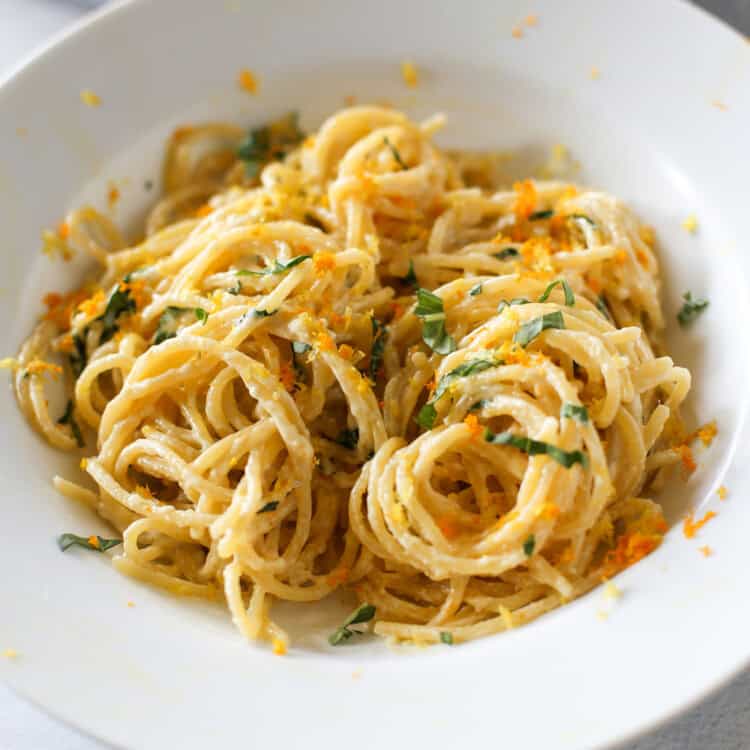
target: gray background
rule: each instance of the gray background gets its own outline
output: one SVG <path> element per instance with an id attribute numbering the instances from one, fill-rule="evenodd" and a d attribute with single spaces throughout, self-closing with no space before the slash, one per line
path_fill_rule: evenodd
<path id="1" fill-rule="evenodd" d="M 750 669 L 723 689 L 682 716 L 636 742 L 624 745 L 618 750 L 750 750 Z M 0 0 L 0 76 L 34 47 L 67 23 L 99 4 L 102 0 Z M 19 699 L 0 684 L 0 750 L 102 750 L 103 746 L 54 721 L 37 709 Z M 750 0 L 700 0 L 697 4 L 723 19 L 750 37 Z M 528 743 L 526 750 L 541 750 Z M 696 39 L 696 50 L 700 48 Z M 248 739 L 252 747 L 251 734 Z"/>

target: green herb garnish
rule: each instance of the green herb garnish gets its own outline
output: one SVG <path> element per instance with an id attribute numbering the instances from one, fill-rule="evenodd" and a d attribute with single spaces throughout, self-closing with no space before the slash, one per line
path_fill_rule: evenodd
<path id="1" fill-rule="evenodd" d="M 685 327 L 690 324 L 710 305 L 708 300 L 699 298 L 693 299 L 691 291 L 687 291 L 683 296 L 683 305 L 677 315 L 677 319 L 681 326 Z"/>
<path id="2" fill-rule="evenodd" d="M 441 378 L 432 397 L 420 410 L 416 418 L 417 423 L 424 428 L 432 430 L 437 414 L 434 404 L 444 395 L 453 382 L 460 378 L 472 375 L 502 364 L 502 361 L 475 359 L 466 361 L 449 372 Z"/>
<path id="3" fill-rule="evenodd" d="M 402 170 L 406 170 L 409 168 L 403 160 L 399 152 L 395 146 L 391 143 L 387 136 L 384 139 L 384 143 L 389 149 L 395 160 Z"/>
<path id="4" fill-rule="evenodd" d="M 564 329 L 565 327 L 563 315 L 559 310 L 530 320 L 523 324 L 514 335 L 513 341 L 525 348 L 530 343 L 546 329 Z"/>
<path id="5" fill-rule="evenodd" d="M 538 302 L 546 302 L 552 291 L 557 285 L 561 285 L 564 292 L 565 305 L 571 307 L 575 305 L 575 296 L 567 281 L 564 279 L 559 279 L 549 284 L 543 293 L 538 299 Z"/>
<path id="6" fill-rule="evenodd" d="M 453 645 L 454 641 L 453 640 L 453 634 L 448 631 L 440 631 L 440 638 L 441 642 L 447 645 Z"/>
<path id="7" fill-rule="evenodd" d="M 175 337 L 180 316 L 184 313 L 189 311 L 189 309 L 176 306 L 168 306 L 160 316 L 156 333 L 154 340 L 154 345 L 158 345 L 168 339 Z"/>
<path id="8" fill-rule="evenodd" d="M 263 318 L 271 316 L 277 313 L 279 309 L 271 311 L 262 309 L 254 308 L 252 314 L 254 317 Z"/>
<path id="9" fill-rule="evenodd" d="M 407 274 L 403 277 L 401 279 L 402 282 L 410 286 L 416 286 L 418 283 L 414 268 L 413 260 L 410 260 Z"/>
<path id="10" fill-rule="evenodd" d="M 300 354 L 305 353 L 311 350 L 312 346 L 306 342 L 293 341 L 291 343 L 292 349 L 295 354 Z"/>
<path id="11" fill-rule="evenodd" d="M 482 283 L 478 283 L 469 290 L 469 296 L 476 296 L 482 293 Z"/>
<path id="12" fill-rule="evenodd" d="M 325 231 L 325 227 L 322 223 L 314 214 L 308 212 L 304 214 L 304 220 L 306 224 L 313 226 L 321 231 Z"/>
<path id="13" fill-rule="evenodd" d="M 362 631 L 357 630 L 353 630 L 349 627 L 356 624 L 364 623 L 372 620 L 376 612 L 376 607 L 370 604 L 364 603 L 357 608 L 334 633 L 329 636 L 329 643 L 333 646 L 339 645 L 350 638 L 356 633 L 361 634 Z"/>
<path id="14" fill-rule="evenodd" d="M 531 213 L 528 218 L 531 221 L 542 220 L 550 218 L 554 215 L 554 211 L 550 209 L 551 210 L 542 210 Z"/>
<path id="15" fill-rule="evenodd" d="M 199 307 L 194 310 L 196 317 L 200 322 L 201 320 L 204 326 L 207 322 L 208 314 L 205 309 Z"/>
<path id="16" fill-rule="evenodd" d="M 339 433 L 334 442 L 350 450 L 356 449 L 359 441 L 359 428 L 354 428 L 352 429 L 344 429 Z"/>
<path id="17" fill-rule="evenodd" d="M 85 340 L 85 336 L 88 329 L 84 329 L 84 338 L 76 333 L 72 334 L 72 340 L 74 347 L 73 351 L 69 356 L 72 371 L 76 379 L 77 379 L 85 368 L 87 363 L 87 354 Z"/>
<path id="18" fill-rule="evenodd" d="M 596 305 L 597 309 L 602 313 L 607 320 L 611 321 L 612 317 L 606 302 L 602 294 L 598 298 L 597 296 Z"/>
<path id="19" fill-rule="evenodd" d="M 257 514 L 263 513 L 270 512 L 276 509 L 279 505 L 279 501 L 269 501 L 260 508 L 257 512 Z"/>
<path id="20" fill-rule="evenodd" d="M 238 280 L 235 285 L 227 289 L 227 292 L 232 295 L 239 295 L 242 291 L 242 283 Z"/>
<path id="21" fill-rule="evenodd" d="M 455 340 L 448 334 L 445 328 L 445 322 L 446 318 L 443 301 L 440 297 L 420 287 L 417 291 L 417 304 L 414 311 L 417 316 L 423 319 L 422 334 L 423 341 L 436 353 L 446 355 L 456 350 Z"/>
<path id="22" fill-rule="evenodd" d="M 497 313 L 502 313 L 507 307 L 512 306 L 516 306 L 521 305 L 530 304 L 531 300 L 521 297 L 517 297 L 509 301 L 505 300 L 501 300 L 497 308 Z"/>
<path id="23" fill-rule="evenodd" d="M 305 353 L 311 350 L 312 346 L 304 342 L 293 341 L 291 342 L 292 356 L 292 360 L 296 375 L 296 379 L 302 382 L 304 382 L 306 375 L 305 370 L 297 359 L 297 355 Z"/>
<path id="24" fill-rule="evenodd" d="M 123 290 L 118 286 L 108 300 L 104 313 L 91 322 L 102 322 L 102 328 L 99 340 L 100 345 L 110 340 L 119 329 L 117 321 L 120 315 L 133 312 L 136 308 L 135 300 L 130 295 L 130 291 L 127 287 Z"/>
<path id="25" fill-rule="evenodd" d="M 109 539 L 96 535 L 92 535 L 88 537 L 79 536 L 71 533 L 66 533 L 59 536 L 57 540 L 58 545 L 61 550 L 65 551 L 73 546 L 78 546 L 90 550 L 99 552 L 103 552 L 122 543 L 122 539 Z"/>
<path id="26" fill-rule="evenodd" d="M 376 382 L 378 373 L 381 369 L 384 355 L 384 351 L 388 333 L 387 327 L 381 323 L 373 316 L 371 320 L 373 339 L 369 369 L 369 373 L 372 380 Z"/>
<path id="27" fill-rule="evenodd" d="M 523 545 L 523 551 L 527 557 L 531 557 L 534 551 L 535 545 L 536 543 L 534 534 L 530 534 L 524 542 Z"/>
<path id="28" fill-rule="evenodd" d="M 79 426 L 74 416 L 74 408 L 73 401 L 71 398 L 68 403 L 64 413 L 57 422 L 59 424 L 68 424 L 75 439 L 79 447 L 84 447 L 85 443 Z"/>
<path id="29" fill-rule="evenodd" d="M 297 145 L 304 137 L 304 133 L 298 127 L 298 113 L 292 112 L 271 124 L 250 130 L 246 139 L 239 147 L 237 153 L 238 158 L 245 163 L 247 176 L 251 178 L 257 177 L 263 166 L 271 161 L 283 159 L 290 149 Z"/>
<path id="30" fill-rule="evenodd" d="M 585 469 L 588 465 L 588 460 L 586 455 L 580 451 L 565 451 L 551 444 L 526 437 L 519 436 L 507 431 L 495 435 L 488 428 L 485 432 L 485 441 L 500 445 L 509 445 L 531 456 L 538 455 L 547 455 L 567 469 L 579 462 Z"/>
<path id="31" fill-rule="evenodd" d="M 587 423 L 589 420 L 589 415 L 586 406 L 569 403 L 564 403 L 561 409 L 561 418 L 571 418 L 582 423 Z"/>
<path id="32" fill-rule="evenodd" d="M 493 257 L 499 260 L 505 260 L 511 257 L 517 257 L 520 255 L 519 250 L 513 247 L 507 247 L 494 254 L 493 253 Z"/>
<path id="33" fill-rule="evenodd" d="M 569 214 L 564 218 L 574 220 L 579 220 L 587 222 L 590 226 L 595 227 L 596 225 L 594 221 L 589 217 L 583 214 L 579 214 L 575 213 L 576 214 Z"/>
<path id="34" fill-rule="evenodd" d="M 293 258 L 285 263 L 281 263 L 277 260 L 274 261 L 274 265 L 259 271 L 255 271 L 243 269 L 236 272 L 236 276 L 253 276 L 278 275 L 286 272 L 306 260 L 310 259 L 312 255 L 301 255 Z"/>

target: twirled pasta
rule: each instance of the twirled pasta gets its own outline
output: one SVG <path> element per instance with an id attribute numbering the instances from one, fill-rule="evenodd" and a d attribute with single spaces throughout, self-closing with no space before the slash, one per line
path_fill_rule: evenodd
<path id="1" fill-rule="evenodd" d="M 316 601 L 343 585 L 377 608 L 375 632 L 399 639 L 456 642 L 513 627 L 577 596 L 657 547 L 666 528 L 658 505 L 642 495 L 678 457 L 671 439 L 681 431 L 679 408 L 690 387 L 690 374 L 660 352 L 663 323 L 653 239 L 622 203 L 610 196 L 561 183 L 524 181 L 507 190 L 480 188 L 482 156 L 443 153 L 429 141 L 442 118 L 416 124 L 394 110 L 362 106 L 341 111 L 279 162 L 278 144 L 289 145 L 290 120 L 255 133 L 245 151 L 265 157 L 247 173 L 235 155 L 243 133 L 229 124 L 182 128 L 173 136 L 165 163 L 164 196 L 145 223 L 146 239 L 129 246 L 109 220 L 87 207 L 68 216 L 62 239 L 74 250 L 89 253 L 103 268 L 86 290 L 47 297 L 48 311 L 17 357 L 14 387 L 24 414 L 49 442 L 63 450 L 75 450 L 79 423 L 97 438 L 95 452 L 82 462 L 94 489 L 56 477 L 57 489 L 86 503 L 124 534 L 114 563 L 118 570 L 179 593 L 225 598 L 236 626 L 249 637 L 270 637 L 282 651 L 288 637 L 269 615 L 271 600 Z M 65 358 L 71 405 L 62 424 L 50 415 L 43 377 L 57 372 L 47 357 Z M 434 307 L 426 313 L 414 302 L 417 283 L 422 297 Z"/>

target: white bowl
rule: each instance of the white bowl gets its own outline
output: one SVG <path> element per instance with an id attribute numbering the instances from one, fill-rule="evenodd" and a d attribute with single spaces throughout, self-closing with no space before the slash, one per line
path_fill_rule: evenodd
<path id="1" fill-rule="evenodd" d="M 390 650 L 375 641 L 332 650 L 323 636 L 338 616 L 334 606 L 285 607 L 296 645 L 285 659 L 239 637 L 222 607 L 171 598 L 114 572 L 102 556 L 60 553 L 53 540 L 61 531 L 105 531 L 102 525 L 51 489 L 51 474 L 75 472 L 75 461 L 50 449 L 25 425 L 9 392 L 0 402 L 0 464 L 4 530 L 0 553 L 3 600 L 0 649 L 14 648 L 19 656 L 0 662 L 0 674 L 20 693 L 87 732 L 121 746 L 201 748 L 240 742 L 256 746 L 355 748 L 484 745 L 568 748 L 601 747 L 628 738 L 699 699 L 746 664 L 750 656 L 750 606 L 744 581 L 750 518 L 741 505 L 748 488 L 748 347 L 747 168 L 750 161 L 750 48 L 744 39 L 689 5 L 672 1 L 627 3 L 598 0 L 454 3 L 449 0 L 210 2 L 203 0 L 141 0 L 103 11 L 62 37 L 9 78 L 0 89 L 0 213 L 4 259 L 0 301 L 0 354 L 13 354 L 38 315 L 43 291 L 72 287 L 84 269 L 40 256 L 40 231 L 86 200 L 106 208 L 107 180 L 116 179 L 123 196 L 117 218 L 126 224 L 142 213 L 152 196 L 142 184 L 157 177 L 162 143 L 175 124 L 208 119 L 253 124 L 297 108 L 310 129 L 352 94 L 369 101 L 386 98 L 417 117 L 441 109 L 450 117 L 442 144 L 514 150 L 516 174 L 543 159 L 549 145 L 564 142 L 583 166 L 578 179 L 622 196 L 659 232 L 666 281 L 665 307 L 672 321 L 684 289 L 710 297 L 711 308 L 691 330 L 670 330 L 671 350 L 695 375 L 690 409 L 696 421 L 717 418 L 720 433 L 712 448 L 699 452 L 699 469 L 687 484 L 676 481 L 663 495 L 673 527 L 661 549 L 617 578 L 624 595 L 604 623 L 595 614 L 605 606 L 601 590 L 508 634 L 450 648 Z M 720 513 L 693 541 L 683 538 L 678 519 L 690 505 Z M 235 76 L 247 66 L 261 77 L 260 95 L 252 97 L 238 88 Z M 418 89 L 406 89 L 398 71 L 403 58 L 413 59 L 422 73 Z M 510 32 L 532 11 L 540 20 L 517 40 Z M 83 88 L 101 95 L 102 106 L 88 109 L 78 98 Z M 701 223 L 695 236 L 681 229 L 681 221 L 694 212 Z M 715 495 L 721 482 L 731 491 L 724 504 Z M 697 549 L 705 543 L 716 551 L 708 560 Z"/>

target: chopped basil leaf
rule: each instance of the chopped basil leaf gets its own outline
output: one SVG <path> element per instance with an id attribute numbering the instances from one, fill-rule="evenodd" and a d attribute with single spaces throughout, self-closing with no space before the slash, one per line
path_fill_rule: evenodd
<path id="1" fill-rule="evenodd" d="M 333 646 L 339 645 L 350 638 L 356 633 L 361 634 L 361 631 L 349 629 L 351 625 L 360 624 L 372 620 L 376 612 L 376 606 L 364 603 L 356 609 L 334 633 L 329 636 L 329 643 Z"/>
<path id="2" fill-rule="evenodd" d="M 297 355 L 305 353 L 311 350 L 312 346 L 304 342 L 296 341 L 291 342 L 292 360 L 296 375 L 296 379 L 304 383 L 306 376 L 306 372 L 300 363 L 297 359 Z"/>
<path id="3" fill-rule="evenodd" d="M 589 420 L 589 415 L 586 406 L 570 403 L 566 403 L 562 405 L 561 414 L 561 418 L 571 418 L 582 423 L 587 423 Z"/>
<path id="4" fill-rule="evenodd" d="M 570 214 L 566 216 L 567 219 L 584 221 L 593 227 L 596 226 L 595 222 L 589 217 L 583 214 L 579 214 L 575 213 L 576 214 Z"/>
<path id="5" fill-rule="evenodd" d="M 533 554 L 536 542 L 534 534 L 530 534 L 524 542 L 523 545 L 523 551 L 527 557 L 531 557 Z"/>
<path id="6" fill-rule="evenodd" d="M 304 220 L 306 224 L 313 226 L 321 231 L 325 231 L 325 227 L 322 223 L 314 214 L 308 212 L 304 214 Z"/>
<path id="7" fill-rule="evenodd" d="M 102 328 L 99 341 L 100 345 L 110 340 L 119 329 L 117 322 L 118 317 L 123 314 L 135 311 L 136 307 L 135 300 L 131 297 L 129 287 L 122 290 L 118 286 L 108 300 L 104 313 L 92 322 L 102 322 Z"/>
<path id="8" fill-rule="evenodd" d="M 521 297 L 517 297 L 509 301 L 505 300 L 501 300 L 498 305 L 497 312 L 502 313 L 507 307 L 511 306 L 515 306 L 529 304 L 531 300 Z"/>
<path id="9" fill-rule="evenodd" d="M 154 341 L 154 345 L 158 345 L 168 339 L 175 337 L 180 315 L 188 310 L 177 306 L 168 306 L 161 315 L 159 321 Z"/>
<path id="10" fill-rule="evenodd" d="M 596 301 L 596 306 L 599 311 L 610 321 L 612 320 L 612 317 L 606 302 L 603 295 L 600 295 Z"/>
<path id="11" fill-rule="evenodd" d="M 575 296 L 567 281 L 564 279 L 559 279 L 549 284 L 542 295 L 538 298 L 538 302 L 546 302 L 552 291 L 557 285 L 561 285 L 564 292 L 565 305 L 571 307 L 575 305 Z"/>
<path id="12" fill-rule="evenodd" d="M 500 361 L 476 359 L 466 361 L 449 372 L 441 378 L 432 397 L 420 410 L 415 421 L 423 428 L 432 429 L 437 415 L 434 404 L 443 396 L 453 382 L 460 378 L 472 375 L 502 364 Z"/>
<path id="13" fill-rule="evenodd" d="M 277 260 L 274 261 L 274 265 L 260 271 L 255 271 L 243 269 L 236 272 L 236 276 L 253 276 L 276 275 L 282 274 L 306 260 L 310 259 L 312 255 L 301 255 L 293 258 L 285 263 L 281 263 Z"/>
<path id="14" fill-rule="evenodd" d="M 699 298 L 693 299 L 692 294 L 689 290 L 683 296 L 683 303 L 682 307 L 677 315 L 677 319 L 681 326 L 686 326 L 693 322 L 701 313 L 705 311 L 709 304 L 708 300 Z"/>
<path id="15" fill-rule="evenodd" d="M 528 218 L 531 221 L 542 220 L 550 218 L 554 215 L 554 211 L 550 209 L 551 210 L 542 210 L 531 213 Z"/>
<path id="16" fill-rule="evenodd" d="M 369 369 L 369 373 L 372 380 L 376 382 L 378 373 L 382 366 L 385 346 L 388 333 L 387 327 L 381 323 L 373 316 L 371 320 L 373 339 Z"/>
<path id="17" fill-rule="evenodd" d="M 564 329 L 565 327 L 563 315 L 559 310 L 530 320 L 523 324 L 514 335 L 513 341 L 525 348 L 530 343 L 546 329 Z"/>
<path id="18" fill-rule="evenodd" d="M 85 443 L 79 426 L 74 416 L 74 408 L 73 401 L 71 398 L 68 403 L 64 413 L 58 421 L 57 424 L 68 424 L 75 439 L 79 447 L 84 447 Z"/>
<path id="19" fill-rule="evenodd" d="M 482 293 L 482 283 L 478 283 L 469 290 L 469 295 L 472 296 L 476 296 Z"/>
<path id="20" fill-rule="evenodd" d="M 227 293 L 234 295 L 239 295 L 242 291 L 242 283 L 238 280 L 235 285 L 227 289 Z"/>
<path id="21" fill-rule="evenodd" d="M 440 631 L 440 639 L 442 643 L 449 645 L 453 645 L 454 641 L 453 640 L 453 634 L 448 631 Z"/>
<path id="22" fill-rule="evenodd" d="M 69 356 L 72 371 L 76 379 L 77 379 L 85 368 L 87 363 L 87 355 L 85 339 L 76 333 L 73 333 L 72 338 L 74 347 L 73 351 Z M 83 332 L 85 337 L 86 331 Z"/>
<path id="23" fill-rule="evenodd" d="M 403 160 L 399 152 L 393 144 L 389 141 L 388 137 L 384 137 L 384 143 L 390 150 L 395 160 L 402 170 L 406 170 L 409 168 Z"/>
<path id="24" fill-rule="evenodd" d="M 490 443 L 502 445 L 509 445 L 531 456 L 545 454 L 566 468 L 570 467 L 579 462 L 585 469 L 588 464 L 587 456 L 580 451 L 565 451 L 551 444 L 526 437 L 519 436 L 507 431 L 495 435 L 488 428 L 485 432 L 485 440 Z"/>
<path id="25" fill-rule="evenodd" d="M 203 325 L 207 324 L 208 314 L 203 308 L 197 307 L 194 311 L 197 319 L 202 321 Z"/>
<path id="26" fill-rule="evenodd" d="M 423 319 L 422 334 L 423 341 L 436 353 L 446 355 L 456 350 L 455 340 L 445 331 L 445 316 L 443 300 L 438 296 L 420 287 L 417 291 L 417 304 L 414 311 L 417 316 Z"/>
<path id="27" fill-rule="evenodd" d="M 506 260 L 511 257 L 517 257 L 520 255 L 519 250 L 514 247 L 506 247 L 492 256 L 499 260 Z"/>
<path id="28" fill-rule="evenodd" d="M 336 438 L 334 442 L 350 450 L 356 449 L 359 441 L 359 428 L 355 428 L 342 430 Z"/>
<path id="29" fill-rule="evenodd" d="M 284 158 L 289 149 L 297 145 L 304 137 L 304 133 L 299 129 L 297 112 L 293 112 L 269 125 L 250 130 L 246 139 L 239 147 L 237 153 L 238 158 L 245 162 L 247 176 L 253 178 L 257 176 L 262 168 L 268 162 Z"/>
<path id="30" fill-rule="evenodd" d="M 440 399 L 453 382 L 459 378 L 470 376 L 499 365 L 499 361 L 480 359 L 468 360 L 453 369 L 440 379 L 435 392 L 431 400 L 434 402 Z"/>
<path id="31" fill-rule="evenodd" d="M 263 513 L 270 512 L 276 509 L 279 505 L 279 501 L 269 501 L 260 508 L 257 512 L 258 514 Z"/>
<path id="32" fill-rule="evenodd" d="M 410 286 L 416 286 L 418 283 L 414 268 L 413 260 L 410 260 L 407 274 L 400 280 L 404 283 Z"/>
<path id="33" fill-rule="evenodd" d="M 79 536 L 71 533 L 66 533 L 59 536 L 57 540 L 58 545 L 62 552 L 73 546 L 79 546 L 83 548 L 99 552 L 103 552 L 122 543 L 122 539 L 109 539 L 96 535 L 92 535 L 88 537 Z"/>
<path id="34" fill-rule="evenodd" d="M 481 399 L 473 404 L 469 409 L 470 412 L 478 411 L 485 407 L 487 403 L 487 399 Z"/>
<path id="35" fill-rule="evenodd" d="M 271 316 L 277 313 L 279 309 L 271 311 L 262 309 L 254 308 L 251 314 L 255 317 L 262 318 Z"/>

